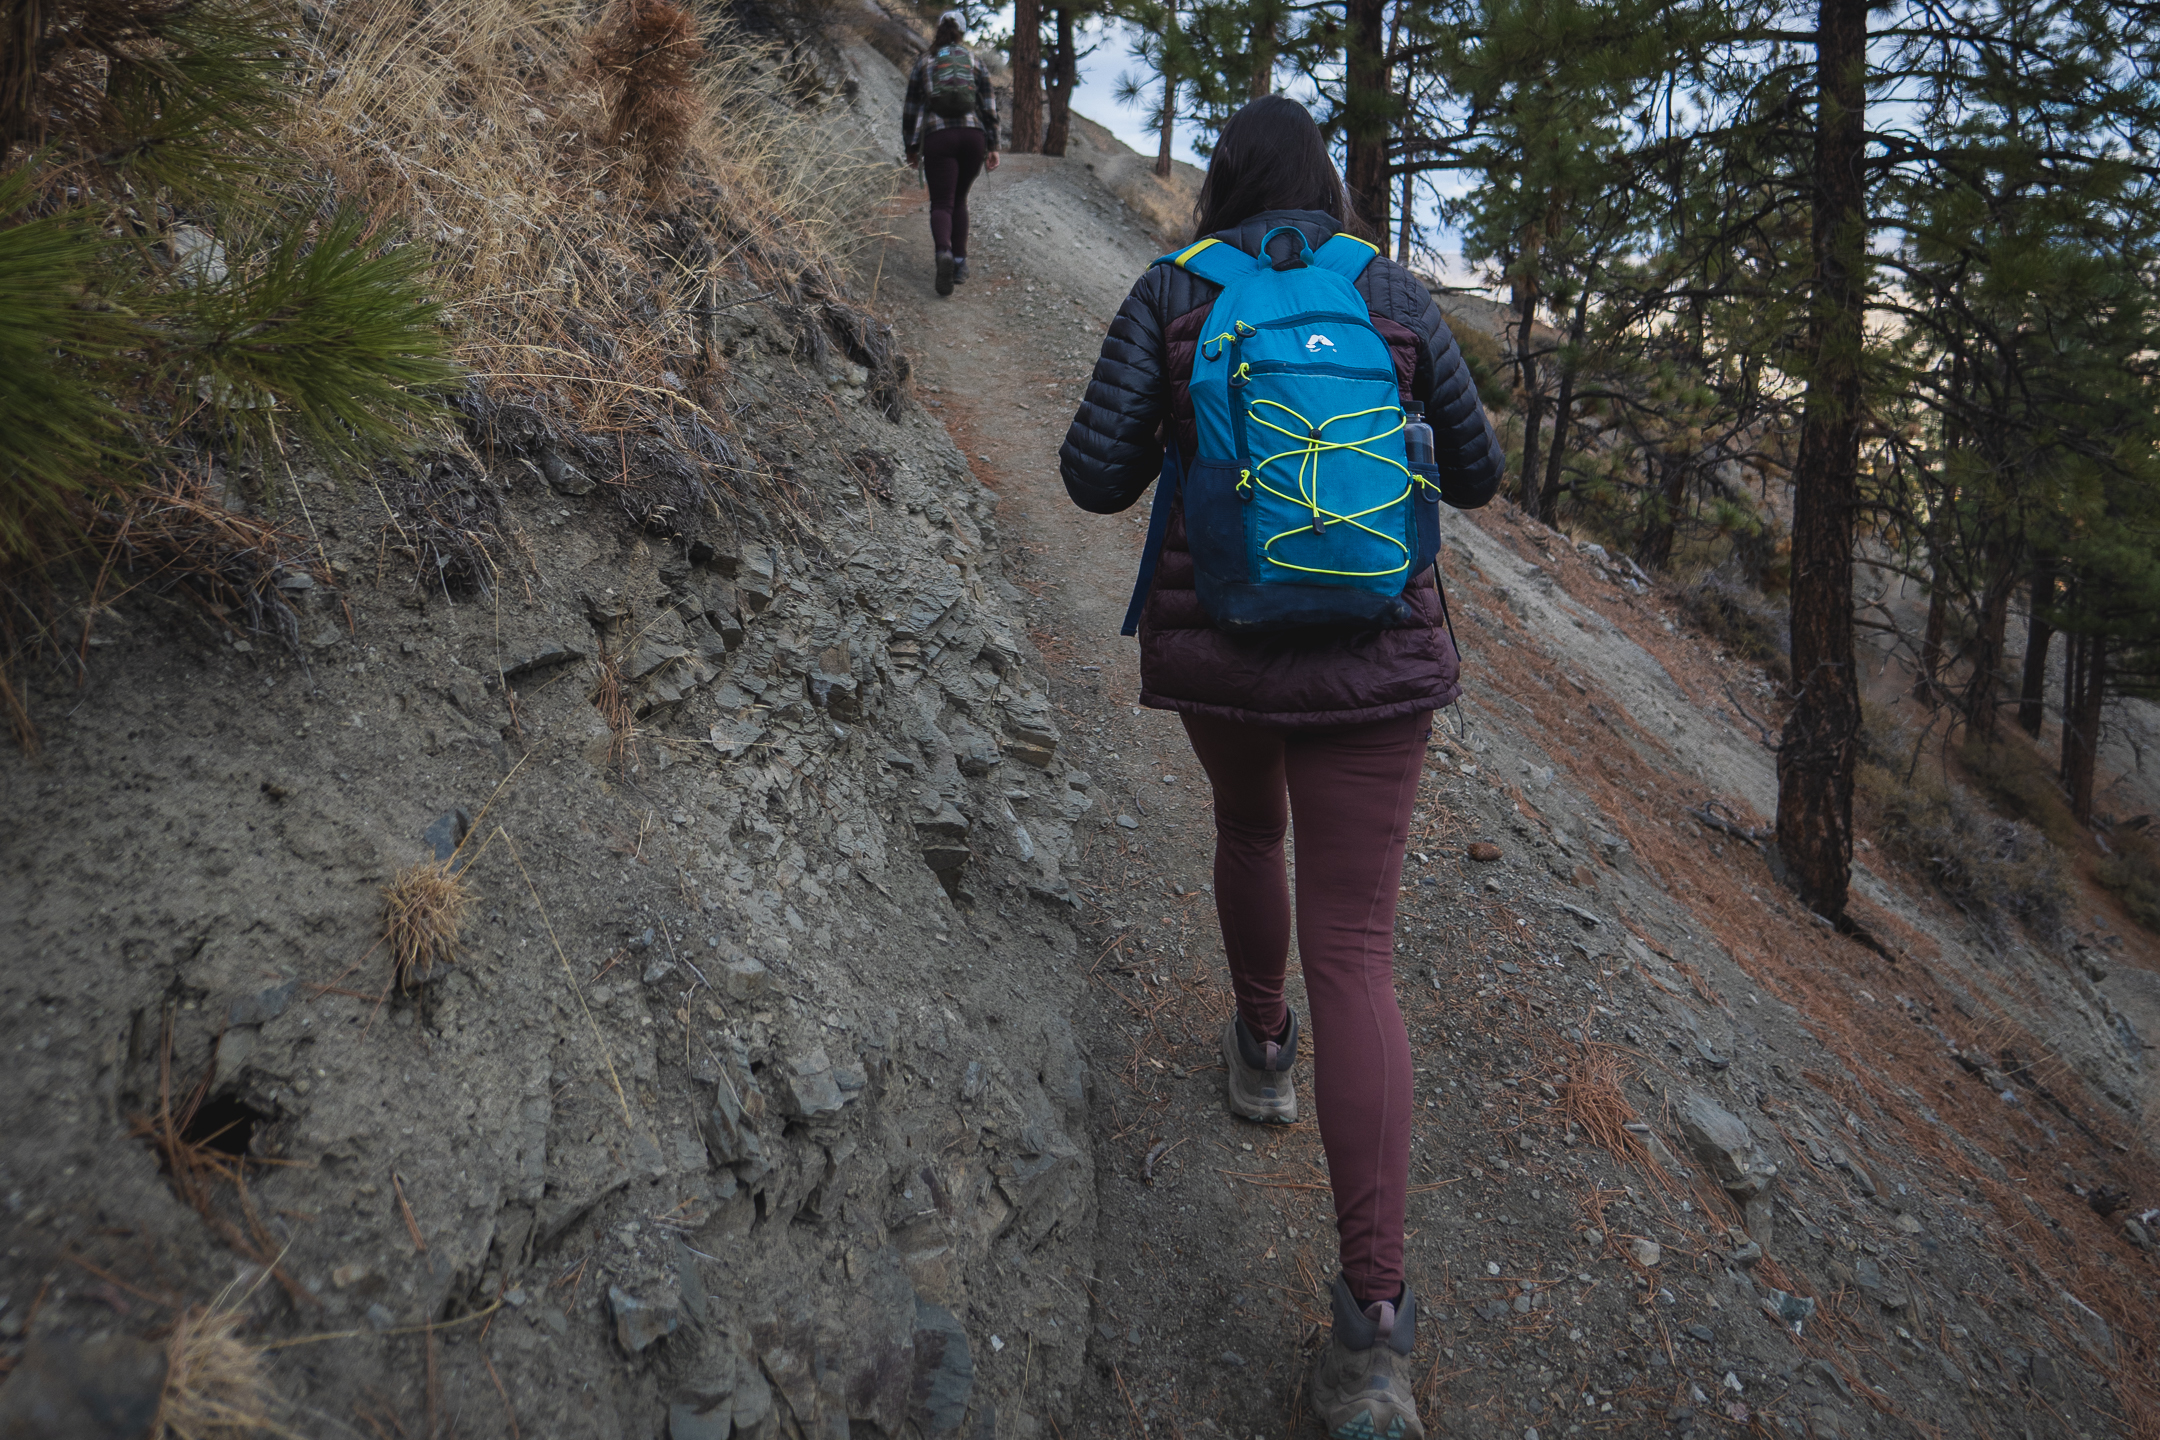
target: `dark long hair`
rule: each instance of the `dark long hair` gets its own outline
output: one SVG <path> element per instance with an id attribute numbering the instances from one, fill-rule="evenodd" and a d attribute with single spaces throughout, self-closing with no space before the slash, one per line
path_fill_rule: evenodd
<path id="1" fill-rule="evenodd" d="M 941 19 L 936 29 L 932 43 L 933 48 L 960 43 L 963 32 L 959 21 L 948 14 Z"/>
<path id="2" fill-rule="evenodd" d="M 1328 213 L 1342 229 L 1351 226 L 1355 216 L 1342 180 L 1316 123 L 1302 103 L 1274 94 L 1251 101 L 1236 112 L 1222 130 L 1195 204 L 1195 236 L 1203 236 L 1230 228 L 1255 215 L 1272 210 L 1307 210 Z"/>

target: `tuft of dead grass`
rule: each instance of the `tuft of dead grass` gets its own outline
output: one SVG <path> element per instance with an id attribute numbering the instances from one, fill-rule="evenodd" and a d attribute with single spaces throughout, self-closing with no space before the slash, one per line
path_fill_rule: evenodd
<path id="1" fill-rule="evenodd" d="M 476 898 L 456 866 L 457 856 L 449 859 L 412 865 L 399 870 L 384 890 L 383 934 L 391 955 L 392 981 L 400 993 L 408 993 L 429 981 L 436 966 L 454 964 L 460 932 Z"/>
<path id="2" fill-rule="evenodd" d="M 247 1436 L 285 1433 L 272 1419 L 273 1393 L 262 1351 L 238 1337 L 243 1317 L 237 1309 L 196 1308 L 181 1314 L 167 1343 L 168 1371 L 155 1435 L 160 1440 L 237 1440 Z"/>

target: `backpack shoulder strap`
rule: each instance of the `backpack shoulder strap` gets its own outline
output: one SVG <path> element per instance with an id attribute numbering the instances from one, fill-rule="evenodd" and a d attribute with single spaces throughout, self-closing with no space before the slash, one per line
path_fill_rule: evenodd
<path id="1" fill-rule="evenodd" d="M 1251 275 L 1259 268 L 1259 262 L 1236 247 L 1211 237 L 1179 251 L 1159 257 L 1153 264 L 1172 264 L 1213 283 L 1226 287 L 1234 280 Z"/>
<path id="2" fill-rule="evenodd" d="M 1378 256 L 1377 246 L 1347 233 L 1339 232 L 1312 252 L 1311 262 L 1314 266 L 1332 271 L 1355 283 L 1372 260 Z"/>

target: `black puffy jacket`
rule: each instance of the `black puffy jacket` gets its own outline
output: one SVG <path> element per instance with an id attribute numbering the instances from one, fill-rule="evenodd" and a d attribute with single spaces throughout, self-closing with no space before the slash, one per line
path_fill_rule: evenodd
<path id="1" fill-rule="evenodd" d="M 1430 578 L 1421 576 L 1406 593 L 1410 612 L 1401 628 L 1318 644 L 1224 635 L 1209 625 L 1192 590 L 1192 565 L 1180 515 L 1175 513 L 1141 622 L 1143 704 L 1289 728 L 1359 723 L 1447 705 L 1458 694 L 1455 648 L 1438 626 L 1441 602 Z M 1091 382 L 1060 451 L 1061 474 L 1072 501 L 1087 511 L 1108 514 L 1128 509 L 1156 478 L 1166 445 L 1174 440 L 1189 463 L 1196 445 L 1188 385 L 1198 335 L 1220 287 L 1171 265 L 1156 265 L 1138 280 L 1109 328 Z M 1433 428 L 1444 502 L 1458 508 L 1482 507 L 1496 491 L 1506 462 L 1454 337 L 1422 281 L 1394 261 L 1375 257 L 1356 284 L 1395 360 L 1402 398 L 1421 403 Z M 1214 237 L 1254 255 L 1265 233 L 1278 225 L 1296 225 L 1316 248 L 1337 231 L 1335 221 L 1318 211 L 1266 212 Z"/>

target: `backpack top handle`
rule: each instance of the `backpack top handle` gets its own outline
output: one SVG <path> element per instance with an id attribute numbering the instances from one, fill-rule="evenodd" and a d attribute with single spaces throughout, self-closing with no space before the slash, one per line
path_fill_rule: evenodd
<path id="1" fill-rule="evenodd" d="M 1293 225 L 1285 224 L 1270 229 L 1263 237 L 1259 247 L 1259 258 L 1270 263 L 1275 271 L 1282 272 L 1307 267 L 1313 254 L 1312 247 L 1301 229 Z M 1281 258 L 1271 258 L 1270 248 L 1276 236 L 1285 234 L 1292 236 L 1297 247 Z"/>

